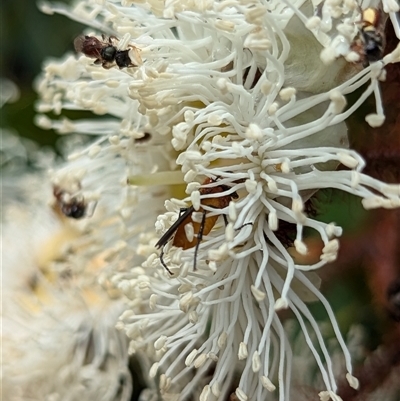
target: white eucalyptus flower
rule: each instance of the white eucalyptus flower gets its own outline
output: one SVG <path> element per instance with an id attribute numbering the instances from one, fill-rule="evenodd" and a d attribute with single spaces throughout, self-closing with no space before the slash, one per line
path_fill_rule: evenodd
<path id="1" fill-rule="evenodd" d="M 54 155 L 49 152 L 41 151 L 30 140 L 23 140 L 7 131 L 3 131 L 0 150 L 2 173 L 2 203 L 1 226 L 2 264 L 2 311 L 1 315 L 2 373 L 2 399 L 12 401 L 41 400 L 84 400 L 125 401 L 130 400 L 132 392 L 132 381 L 128 363 L 128 342 L 126 336 L 115 328 L 115 322 L 124 309 L 119 291 L 107 281 L 106 254 L 101 254 L 89 227 L 84 224 L 75 224 L 62 215 L 59 204 L 53 200 L 53 191 L 43 168 L 54 164 Z M 12 99 L 4 90 L 4 98 Z"/>
<path id="2" fill-rule="evenodd" d="M 48 185 L 44 185 L 48 178 L 42 174 L 19 177 L 4 176 L 4 191 L 10 188 L 9 181 L 20 188 L 5 195 L 8 202 L 4 204 L 1 242 L 4 252 L 2 259 L 2 295 L 4 303 L 2 313 L 2 396 L 9 401 L 26 400 L 68 400 L 91 399 L 109 401 L 130 399 L 132 386 L 128 363 L 128 342 L 123 334 L 115 329 L 115 323 L 124 308 L 117 291 L 105 282 L 99 285 L 98 277 L 105 268 L 106 263 L 98 252 L 90 258 L 92 243 L 87 233 L 70 224 L 51 209 L 48 204 L 51 192 Z"/>
<path id="3" fill-rule="evenodd" d="M 154 363 L 148 374 L 157 379 L 158 389 L 143 396 L 148 399 L 159 394 L 165 399 L 225 400 L 233 391 L 240 400 L 290 399 L 292 351 L 278 311 L 289 308 L 298 320 L 308 346 L 320 369 L 323 384 L 321 400 L 338 400 L 332 362 L 319 327 L 305 302 L 318 299 L 324 306 L 345 359 L 349 385 L 356 387 L 349 355 L 330 306 L 318 289 L 318 278 L 311 273 L 336 258 L 341 227 L 316 221 L 307 211 L 306 202 L 320 188 L 335 188 L 359 196 L 366 208 L 400 206 L 400 186 L 386 184 L 362 174 L 364 160 L 348 147 L 346 120 L 371 94 L 376 98 L 376 113 L 366 117 L 371 126 L 384 123 L 379 86 L 386 65 L 400 60 L 398 49 L 365 67 L 353 48 L 361 29 L 360 8 L 355 1 L 324 1 L 314 9 L 311 1 L 107 1 L 76 1 L 73 7 L 45 4 L 43 11 L 62 13 L 89 26 L 85 34 L 128 54 L 133 65 L 126 68 L 106 63 L 96 63 L 86 55 L 67 55 L 63 60 L 48 62 L 37 85 L 40 96 L 38 111 L 59 114 L 64 110 L 88 110 L 102 117 L 75 119 L 38 117 L 39 125 L 64 133 L 86 133 L 96 137 L 92 145 L 75 150 L 63 168 L 53 174 L 54 183 L 63 188 L 73 188 L 97 207 L 87 221 L 94 238 L 93 254 L 106 252 L 113 283 L 130 299 L 118 325 L 131 338 L 130 352 L 144 352 Z M 302 265 L 295 256 L 307 253 L 302 231 L 307 227 L 317 231 L 324 244 L 319 263 Z M 158 239 L 177 221 L 180 208 L 188 208 L 186 219 L 170 241 L 162 240 L 164 269 L 154 247 Z M 399 33 L 395 3 L 383 1 L 383 7 Z M 358 100 L 347 108 L 345 95 L 364 89 Z M 346 168 L 335 171 L 340 163 Z M 101 39 L 102 32 L 111 38 Z M 162 215 L 164 201 L 167 212 Z"/>

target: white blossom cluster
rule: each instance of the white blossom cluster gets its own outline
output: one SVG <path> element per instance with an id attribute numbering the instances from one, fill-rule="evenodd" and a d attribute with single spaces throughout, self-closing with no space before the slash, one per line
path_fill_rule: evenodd
<path id="1" fill-rule="evenodd" d="M 53 173 L 53 183 L 63 188 L 75 188 L 92 207 L 86 218 L 94 244 L 89 249 L 92 256 L 106 253 L 107 277 L 129 300 L 117 326 L 131 339 L 129 353 L 144 353 L 153 363 L 149 375 L 156 384 L 143 395 L 143 399 L 188 400 L 226 400 L 233 392 L 239 400 L 290 400 L 292 350 L 278 311 L 289 308 L 299 323 L 308 346 L 320 370 L 324 388 L 319 388 L 321 400 L 339 400 L 331 359 L 321 331 L 305 302 L 322 302 L 344 356 L 349 384 L 357 388 L 348 352 L 330 306 L 318 289 L 319 279 L 312 271 L 336 259 L 341 227 L 320 222 L 307 212 L 306 201 L 321 188 L 335 188 L 359 196 L 366 208 L 400 206 L 400 185 L 387 185 L 362 173 L 365 161 L 348 146 L 346 120 L 371 94 L 376 98 L 376 112 L 365 117 L 372 127 L 385 123 L 378 82 L 385 78 L 385 65 L 400 61 L 400 47 L 379 61 L 365 64 L 365 57 L 356 46 L 363 28 L 362 9 L 381 6 L 382 18 L 389 16 L 399 38 L 400 32 L 396 16 L 399 6 L 395 1 L 357 3 L 353 0 L 308 1 L 304 0 L 165 0 L 80 0 L 70 7 L 59 4 L 42 4 L 46 13 L 61 13 L 88 26 L 83 34 L 101 39 L 101 33 L 111 37 L 111 44 L 128 51 L 133 66 L 106 68 L 84 54 L 69 54 L 62 60 L 48 62 L 36 86 L 40 95 L 38 124 L 61 132 L 93 135 L 90 146 L 75 146 L 64 166 Z M 180 209 L 192 207 L 189 224 L 174 234 L 189 243 L 201 233 L 193 227 L 202 219 L 207 227 L 196 246 L 174 247 L 175 238 L 162 244 L 164 268 L 155 244 L 179 217 Z M 314 229 L 324 243 L 319 262 L 309 265 L 299 264 L 297 256 L 308 253 L 303 237 L 304 228 Z M 97 116 L 68 119 L 60 113 L 89 111 Z M 362 89 L 362 93 L 354 104 L 347 105 L 346 95 Z"/>
<path id="2" fill-rule="evenodd" d="M 106 254 L 97 252 L 101 247 L 91 235 L 91 228 L 84 224 L 74 225 L 57 209 L 57 205 L 51 202 L 52 188 L 47 176 L 46 169 L 56 164 L 54 152 L 42 150 L 30 140 L 20 138 L 10 129 L 6 128 L 1 131 L 0 158 L 2 173 L 1 222 L 2 268 L 2 284 L 1 339 L 2 348 L 1 375 L 1 398 L 10 401 L 43 400 L 129 400 L 132 392 L 132 382 L 128 364 L 128 342 L 126 336 L 115 328 L 115 322 L 123 310 L 123 303 L 117 290 L 107 282 Z M 16 99 L 19 90 L 11 81 L 3 80 L 1 105 Z M 99 280 L 98 274 L 103 274 L 103 279 Z"/>

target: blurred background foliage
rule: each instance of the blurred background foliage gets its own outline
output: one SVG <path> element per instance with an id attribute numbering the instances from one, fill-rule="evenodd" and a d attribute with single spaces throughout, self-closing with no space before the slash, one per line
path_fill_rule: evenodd
<path id="1" fill-rule="evenodd" d="M 39 74 L 44 60 L 48 58 L 57 58 L 62 56 L 67 52 L 74 52 L 73 40 L 82 30 L 82 25 L 72 21 L 60 15 L 46 15 L 39 10 L 35 1 L 17 0 L 2 0 L 0 7 L 0 18 L 1 36 L 0 40 L 1 56 L 0 65 L 1 77 L 9 79 L 17 85 L 20 91 L 20 97 L 15 103 L 5 104 L 1 111 L 1 126 L 14 129 L 20 135 L 36 141 L 42 146 L 47 145 L 54 147 L 57 137 L 54 131 L 45 131 L 34 125 L 34 106 L 37 96 L 33 88 L 33 81 Z"/>
<path id="2" fill-rule="evenodd" d="M 390 351 L 397 339 L 399 344 L 400 299 L 395 306 L 395 312 L 391 313 L 392 306 L 388 300 L 388 288 L 399 279 L 400 256 L 398 251 L 400 234 L 399 213 L 390 211 L 364 211 L 358 198 L 333 190 L 323 190 L 316 194 L 313 201 L 319 219 L 328 222 L 335 222 L 344 228 L 339 260 L 318 272 L 322 279 L 322 291 L 332 304 L 343 332 L 347 332 L 354 324 L 362 324 L 366 334 L 366 347 L 372 354 L 381 345 Z M 40 72 L 43 62 L 48 58 L 58 58 L 73 50 L 73 39 L 82 32 L 83 26 L 62 16 L 41 14 L 34 1 L 18 0 L 2 0 L 0 19 L 1 28 L 1 77 L 11 79 L 20 89 L 20 99 L 14 103 L 5 105 L 1 111 L 1 126 L 13 129 L 20 135 L 35 141 L 41 146 L 50 146 L 55 149 L 57 134 L 52 131 L 45 131 L 35 126 L 33 121 L 35 114 L 34 106 L 37 96 L 33 88 L 33 82 Z M 376 177 L 399 183 L 400 139 L 399 135 L 400 93 L 398 68 L 390 72 L 394 78 L 383 85 L 384 102 L 389 113 L 388 121 L 381 129 L 373 130 L 365 124 L 364 117 L 368 112 L 373 112 L 373 99 L 348 122 L 351 143 L 356 150 L 360 151 L 372 167 L 367 172 Z M 320 252 L 320 244 L 313 242 L 312 235 L 307 242 L 312 257 Z M 326 315 L 320 305 L 312 305 L 312 312 L 322 320 Z M 393 366 L 400 366 L 400 356 L 386 368 L 388 376 Z M 361 363 L 358 374 L 367 376 Z M 400 345 L 394 351 L 399 353 Z M 395 294 L 400 293 L 400 286 Z M 383 243 L 377 244 L 383 238 Z"/>

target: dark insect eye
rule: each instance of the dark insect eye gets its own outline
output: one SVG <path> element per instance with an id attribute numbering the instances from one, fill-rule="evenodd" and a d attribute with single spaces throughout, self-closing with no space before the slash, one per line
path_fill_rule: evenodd
<path id="1" fill-rule="evenodd" d="M 75 204 L 69 205 L 64 205 L 64 207 L 62 207 L 62 211 L 64 215 L 70 218 L 78 219 L 82 218 L 85 214 L 86 209 L 83 204 L 79 203 Z"/>
<path id="2" fill-rule="evenodd" d="M 102 58 L 106 61 L 113 61 L 116 53 L 116 48 L 113 46 L 107 46 L 102 49 L 100 53 Z"/>

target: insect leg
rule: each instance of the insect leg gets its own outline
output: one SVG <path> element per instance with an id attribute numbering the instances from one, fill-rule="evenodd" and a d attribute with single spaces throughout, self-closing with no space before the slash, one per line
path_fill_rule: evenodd
<path id="1" fill-rule="evenodd" d="M 162 246 L 160 254 L 160 261 L 163 266 L 167 271 L 170 275 L 174 275 L 173 274 L 170 270 L 165 263 L 163 258 L 164 252 L 164 246 Z"/>
<path id="2" fill-rule="evenodd" d="M 198 233 L 197 234 L 197 242 L 195 248 L 194 257 L 194 261 L 193 270 L 196 270 L 197 255 L 200 243 L 201 242 L 204 230 L 206 218 L 206 212 L 204 209 L 201 222 Z"/>
<path id="3" fill-rule="evenodd" d="M 249 223 L 246 223 L 239 227 L 235 229 L 235 231 L 239 231 L 240 230 L 244 227 L 249 225 L 253 225 L 253 223 L 251 222 L 247 222 Z M 226 215 L 224 213 L 223 217 L 225 225 L 226 227 L 228 224 L 228 220 Z"/>
<path id="4" fill-rule="evenodd" d="M 246 223 L 239 227 L 234 230 L 237 231 L 242 229 L 242 228 L 249 225 L 253 225 L 255 223 L 251 222 L 247 222 L 249 223 Z"/>

